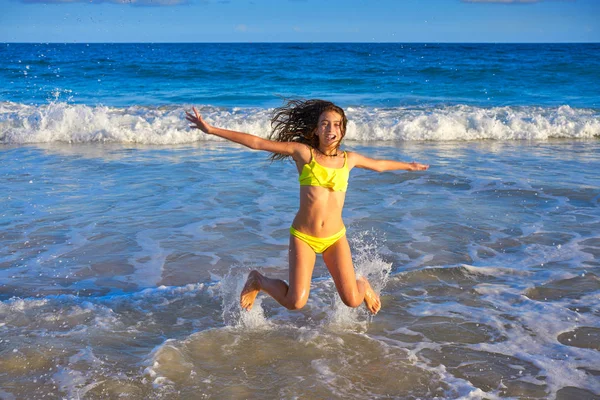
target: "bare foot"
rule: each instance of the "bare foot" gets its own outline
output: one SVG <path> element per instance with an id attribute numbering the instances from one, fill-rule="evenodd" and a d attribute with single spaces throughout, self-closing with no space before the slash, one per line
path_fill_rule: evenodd
<path id="1" fill-rule="evenodd" d="M 260 273 L 253 269 L 249 274 L 246 282 L 240 296 L 240 306 L 247 311 L 250 311 L 261 288 L 260 285 Z"/>
<path id="2" fill-rule="evenodd" d="M 364 302 L 368 310 L 373 314 L 377 314 L 381 308 L 381 304 L 380 297 L 375 293 L 367 279 L 365 277 L 361 277 L 365 284 L 365 293 Z"/>

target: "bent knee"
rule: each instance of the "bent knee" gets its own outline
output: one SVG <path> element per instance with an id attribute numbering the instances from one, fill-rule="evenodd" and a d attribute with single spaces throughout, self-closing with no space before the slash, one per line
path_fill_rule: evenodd
<path id="1" fill-rule="evenodd" d="M 358 298 L 358 296 L 347 296 L 341 295 L 340 297 L 343 303 L 347 306 L 353 308 L 359 307 L 362 303 L 363 299 Z"/>
<path id="2" fill-rule="evenodd" d="M 294 298 L 287 302 L 286 307 L 289 310 L 298 310 L 302 308 L 306 305 L 308 299 L 303 297 L 298 297 L 300 298 Z"/>

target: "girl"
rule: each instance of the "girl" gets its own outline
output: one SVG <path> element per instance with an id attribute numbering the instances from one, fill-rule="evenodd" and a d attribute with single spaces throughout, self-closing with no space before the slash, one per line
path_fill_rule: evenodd
<path id="1" fill-rule="evenodd" d="M 340 144 L 346 132 L 347 119 L 343 110 L 331 102 L 320 100 L 290 100 L 284 106 L 275 110 L 271 123 L 273 131 L 269 140 L 249 134 L 217 128 L 206 123 L 194 107 L 193 114 L 186 112 L 186 119 L 192 123 L 191 127 L 199 129 L 205 133 L 215 135 L 253 149 L 271 152 L 271 160 L 284 159 L 290 157 L 294 160 L 299 174 L 300 192 L 300 206 L 290 229 L 289 254 L 289 283 L 276 279 L 269 278 L 254 270 L 250 272 L 240 297 L 240 304 L 243 309 L 251 310 L 258 292 L 264 291 L 289 310 L 301 309 L 308 300 L 312 274 L 317 254 L 321 253 L 342 300 L 348 307 L 357 307 L 364 302 L 369 312 L 376 314 L 381 308 L 380 299 L 365 277 L 356 277 L 346 236 L 346 229 L 341 218 L 350 170 L 356 167 L 380 172 L 394 170 L 426 170 L 429 165 L 388 160 L 372 159 L 354 152 L 339 151 Z"/>

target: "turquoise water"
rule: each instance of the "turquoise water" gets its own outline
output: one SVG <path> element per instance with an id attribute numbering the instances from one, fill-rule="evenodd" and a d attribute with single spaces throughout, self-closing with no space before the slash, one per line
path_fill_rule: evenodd
<path id="1" fill-rule="evenodd" d="M 600 145 L 598 45 L 262 44 L 84 45 L 0 45 L 0 290 L 0 398 L 130 398 L 141 399 L 244 398 L 595 399 L 600 397 Z M 356 268 L 368 276 L 382 296 L 383 309 L 375 318 L 342 305 L 321 258 L 317 261 L 308 306 L 298 312 L 287 311 L 263 295 L 251 313 L 241 312 L 236 302 L 250 267 L 286 279 L 288 230 L 299 199 L 294 165 L 267 162 L 267 155 L 188 131 L 183 112 L 195 103 L 213 123 L 267 137 L 271 108 L 282 104 L 278 95 L 317 96 L 337 101 L 346 108 L 350 121 L 344 148 L 375 157 L 430 163 L 429 171 L 382 173 L 352 170 L 344 215 Z"/>

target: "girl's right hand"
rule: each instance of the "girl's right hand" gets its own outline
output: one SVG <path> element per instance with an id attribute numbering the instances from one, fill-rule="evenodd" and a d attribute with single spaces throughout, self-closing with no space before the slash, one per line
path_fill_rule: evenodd
<path id="1" fill-rule="evenodd" d="M 207 123 L 203 120 L 201 116 L 198 112 L 194 106 L 193 109 L 195 115 L 193 115 L 186 111 L 186 119 L 195 125 L 190 125 L 191 128 L 201 129 L 200 130 L 207 134 L 211 134 L 211 132 L 212 126 Z"/>

